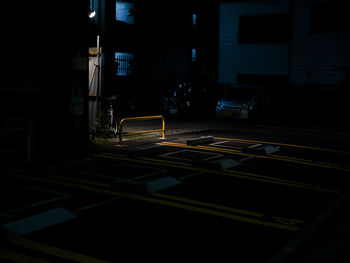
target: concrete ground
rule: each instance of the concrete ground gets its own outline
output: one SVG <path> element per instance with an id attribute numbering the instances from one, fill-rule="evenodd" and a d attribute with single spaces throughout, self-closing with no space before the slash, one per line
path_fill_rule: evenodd
<path id="1" fill-rule="evenodd" d="M 350 255 L 348 252 L 350 241 L 350 197 L 349 192 L 345 192 L 318 217 L 315 220 L 312 226 L 301 232 L 296 238 L 291 241 L 278 253 L 270 259 L 269 263 L 290 262 L 350 262 Z M 242 135 L 249 134 L 260 134 L 298 139 L 299 138 L 319 141 L 320 145 L 324 143 L 341 146 L 350 149 L 350 129 L 341 127 L 322 126 L 312 125 L 281 125 L 277 126 L 269 125 L 257 125 L 240 121 L 241 122 L 214 120 L 188 120 L 168 119 L 166 122 L 166 132 L 167 136 L 185 133 L 209 130 L 240 131 Z M 143 126 L 138 126 L 130 126 L 130 131 L 139 131 L 148 127 L 147 124 Z"/>
<path id="2" fill-rule="evenodd" d="M 350 153 L 350 133 L 347 129 L 309 126 L 267 125 L 257 125 L 245 122 L 235 122 L 215 120 L 206 121 L 202 120 L 191 120 L 165 119 L 165 128 L 167 141 L 172 142 L 183 141 L 187 138 L 199 137 L 203 135 L 220 134 L 235 138 L 255 138 L 281 142 L 291 142 L 304 145 L 308 144 L 319 147 L 329 147 L 333 149 L 339 149 Z M 350 206 L 349 185 L 342 185 L 343 192 L 334 200 L 316 217 L 283 247 L 266 262 L 350 262 L 350 258 L 347 252 L 350 241 L 349 235 L 350 229 Z M 162 141 L 160 131 L 148 135 L 125 136 L 121 145 L 116 138 L 95 146 L 97 151 L 107 149 L 122 153 L 140 149 Z M 127 124 L 125 131 L 130 133 L 153 129 L 158 129 L 162 126 L 160 119 L 149 122 L 138 122 Z M 130 208 L 126 204 L 124 208 L 128 212 L 135 212 Z M 58 198 L 63 204 L 65 196 L 51 197 Z M 94 196 L 87 195 L 82 199 L 87 201 Z M 345 163 L 345 168 L 350 167 L 350 163 Z M 314 199 L 316 208 L 319 199 Z M 263 251 L 264 244 L 257 242 L 261 247 Z M 45 193 L 55 195 L 56 191 Z M 0 254 L 7 251 L 0 248 Z M 63 183 L 69 187 L 71 182 Z M 0 238 L 6 235 L 0 232 Z M 95 221 L 97 217 L 87 224 Z M 184 217 L 185 222 L 189 219 Z M 61 188 L 57 187 L 57 192 Z M 245 192 L 243 188 L 240 192 Z M 217 227 L 222 226 L 218 223 Z M 115 220 L 110 222 L 114 224 Z M 130 157 L 134 155 L 126 155 Z"/>

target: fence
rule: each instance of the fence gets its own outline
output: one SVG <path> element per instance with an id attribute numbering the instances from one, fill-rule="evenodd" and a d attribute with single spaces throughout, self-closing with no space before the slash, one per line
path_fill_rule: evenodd
<path id="1" fill-rule="evenodd" d="M 163 116 L 162 115 L 158 115 L 156 116 L 151 116 L 137 117 L 123 118 L 119 123 L 119 141 L 121 144 L 123 135 L 127 136 L 130 135 L 134 135 L 147 133 L 156 132 L 162 132 L 162 139 L 165 139 L 165 120 Z M 148 130 L 139 132 L 123 133 L 123 124 L 127 121 L 146 120 L 151 120 L 154 119 L 161 119 L 162 121 L 162 129 Z"/>

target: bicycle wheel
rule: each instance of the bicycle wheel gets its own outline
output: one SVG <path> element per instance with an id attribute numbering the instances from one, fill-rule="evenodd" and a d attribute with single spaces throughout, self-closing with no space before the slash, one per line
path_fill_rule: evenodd
<path id="1" fill-rule="evenodd" d="M 102 114 L 102 115 L 98 120 L 96 126 L 96 137 L 103 138 L 112 138 L 116 136 L 117 128 L 117 121 L 115 117 L 111 117 L 110 113 L 108 112 L 106 112 Z"/>

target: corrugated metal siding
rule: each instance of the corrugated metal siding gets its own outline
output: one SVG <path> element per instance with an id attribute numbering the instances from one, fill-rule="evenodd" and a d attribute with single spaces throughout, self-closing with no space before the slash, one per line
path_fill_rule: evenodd
<path id="1" fill-rule="evenodd" d="M 236 84 L 237 74 L 288 74 L 288 44 L 238 44 L 238 23 L 240 15 L 276 14 L 289 12 L 289 1 L 283 0 L 275 0 L 277 1 L 254 2 L 246 2 L 220 3 L 219 40 L 219 61 L 218 78 L 220 83 L 229 83 Z"/>
<path id="2" fill-rule="evenodd" d="M 313 0 L 303 1 L 295 1 L 294 7 L 293 24 L 292 53 L 291 68 L 291 84 L 296 85 L 316 85 L 320 84 L 325 85 L 329 85 L 336 84 L 344 80 L 345 75 L 336 69 L 345 66 L 350 66 L 350 33 L 339 34 L 339 33 L 310 34 L 310 21 L 311 5 L 321 1 L 311 1 Z"/>

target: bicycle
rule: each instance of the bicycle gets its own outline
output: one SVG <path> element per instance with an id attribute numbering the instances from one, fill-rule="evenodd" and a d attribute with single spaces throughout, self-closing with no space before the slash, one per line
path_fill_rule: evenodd
<path id="1" fill-rule="evenodd" d="M 118 102 L 119 97 L 116 95 L 109 98 L 101 98 L 101 100 L 103 100 L 109 103 L 109 105 L 108 109 L 103 112 L 102 113 L 100 118 L 98 118 L 96 125 L 96 137 L 105 138 L 113 138 L 117 136 L 119 132 L 119 125 L 120 117 L 114 112 L 118 112 L 116 109 Z"/>

